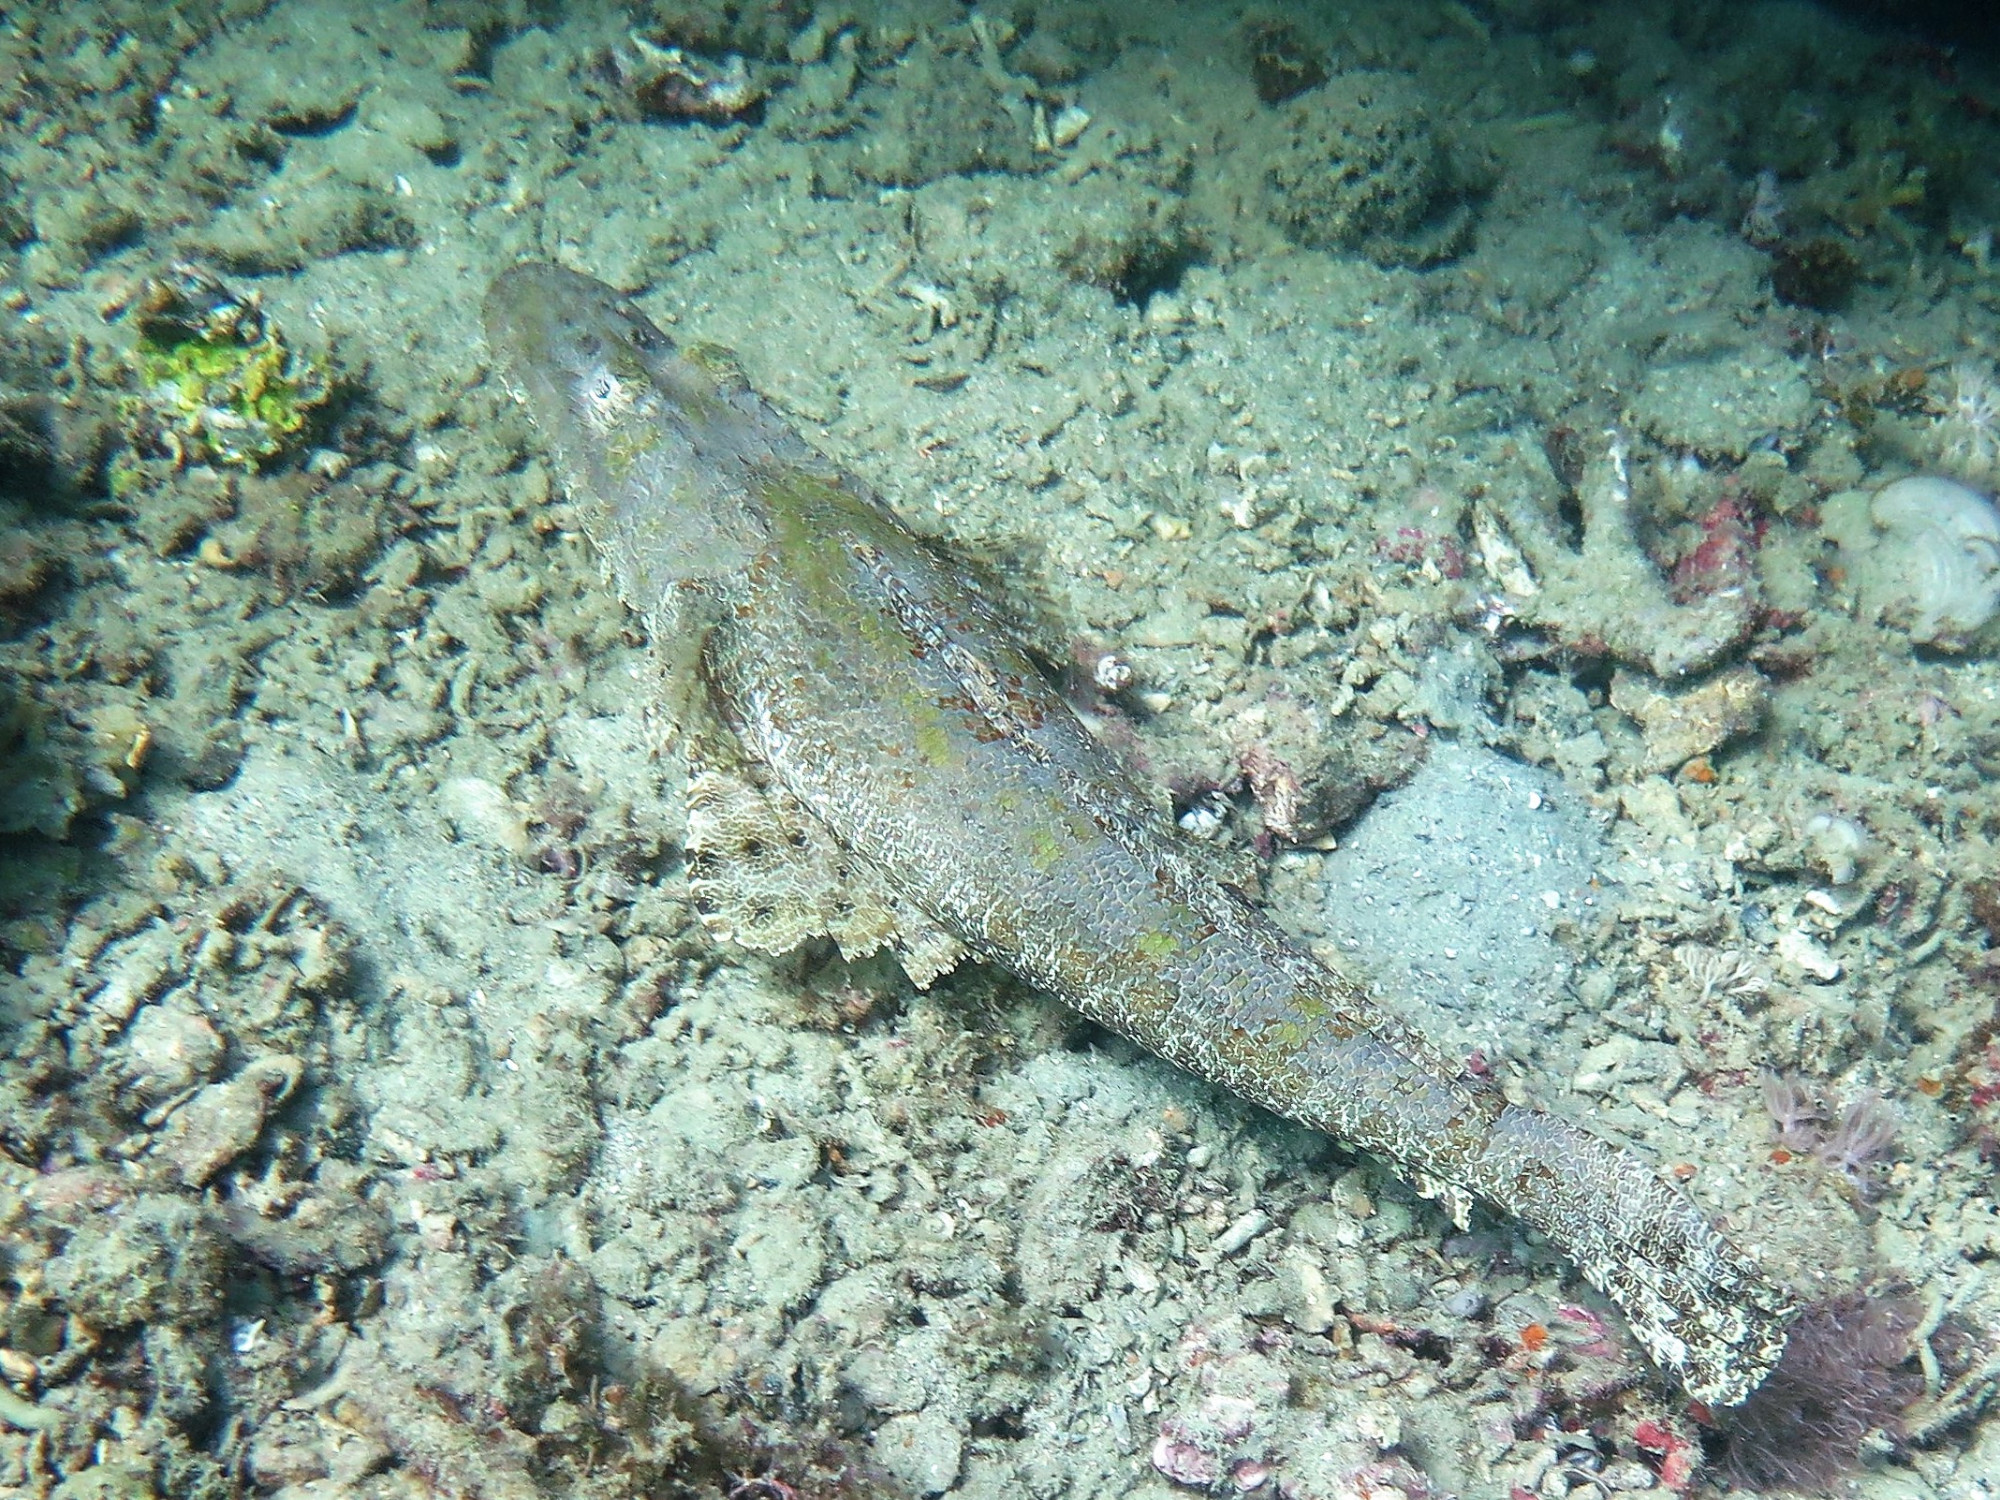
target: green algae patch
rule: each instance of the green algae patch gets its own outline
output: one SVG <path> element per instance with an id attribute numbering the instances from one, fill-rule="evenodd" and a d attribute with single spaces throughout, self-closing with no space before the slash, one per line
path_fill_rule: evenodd
<path id="1" fill-rule="evenodd" d="M 919 724 L 915 731 L 915 743 L 921 757 L 930 765 L 941 767 L 951 764 L 954 758 L 954 746 L 949 730 L 940 724 Z"/>
<path id="2" fill-rule="evenodd" d="M 1261 1035 L 1265 1045 L 1277 1052 L 1285 1054 L 1295 1053 L 1305 1046 L 1307 1038 L 1307 1028 L 1298 1020 L 1275 1020 L 1265 1023 Z"/>
<path id="3" fill-rule="evenodd" d="M 256 470 L 303 446 L 317 411 L 330 394 L 331 382 L 323 366 L 289 348 L 254 297 L 239 297 L 211 276 L 188 267 L 148 281 L 140 302 L 138 343 L 130 360 L 140 390 L 126 405 L 142 446 L 164 450 L 179 463 L 207 462 Z"/>
<path id="4" fill-rule="evenodd" d="M 1030 831 L 1030 862 L 1038 872 L 1046 873 L 1055 868 L 1061 863 L 1067 851 L 1064 842 L 1052 832 L 1045 828 L 1038 827 Z"/>

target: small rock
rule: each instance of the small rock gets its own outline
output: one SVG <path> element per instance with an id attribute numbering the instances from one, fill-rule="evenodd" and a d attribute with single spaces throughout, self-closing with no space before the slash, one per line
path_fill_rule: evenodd
<path id="1" fill-rule="evenodd" d="M 1641 675 L 1621 670 L 1614 679 L 1610 695 L 1612 705 L 1639 723 L 1645 743 L 1644 769 L 1651 772 L 1672 770 L 1699 755 L 1715 750 L 1730 739 L 1757 727 L 1768 699 L 1767 683 L 1753 667 L 1739 666 L 1678 694 L 1660 691 Z"/>
<path id="2" fill-rule="evenodd" d="M 1085 111 L 1073 105 L 1060 110 L 1050 123 L 1050 133 L 1053 143 L 1058 147 L 1069 147 L 1081 136 L 1090 124 L 1091 116 Z"/>
<path id="3" fill-rule="evenodd" d="M 517 856 L 523 854 L 529 846 L 526 814 L 498 785 L 478 777 L 454 777 L 443 783 L 438 792 L 443 812 L 462 839 Z"/>
<path id="4" fill-rule="evenodd" d="M 1400 1415 L 1389 1406 L 1370 1404 L 1360 1408 L 1350 1419 L 1354 1432 L 1382 1452 L 1396 1447 L 1402 1442 L 1403 1432 Z"/>
<path id="5" fill-rule="evenodd" d="M 158 1492 L 153 1481 L 150 1463 L 134 1458 L 108 1458 L 72 1473 L 48 1492 L 51 1500 L 153 1500 Z"/>
<path id="6" fill-rule="evenodd" d="M 742 1258 L 752 1284 L 768 1305 L 795 1308 L 805 1303 L 819 1288 L 824 1277 L 826 1257 L 819 1227 L 803 1216 L 780 1208 L 761 1217 L 757 1227 L 737 1240 L 734 1252 Z"/>
<path id="7" fill-rule="evenodd" d="M 1170 599 L 1160 610 L 1139 619 L 1127 634 L 1133 645 L 1150 648 L 1165 648 L 1191 645 L 1198 639 L 1200 627 L 1207 611 L 1185 595 Z M 1164 539 L 1167 535 L 1160 523 L 1174 518 L 1156 517 L 1154 528 Z M 1184 528 L 1184 523 L 1173 523 Z"/>
<path id="8" fill-rule="evenodd" d="M 1485 1294 L 1477 1287 L 1465 1287 L 1454 1293 L 1446 1301 L 1444 1306 L 1447 1313 L 1459 1319 L 1470 1320 L 1480 1317 L 1486 1310 L 1488 1304 Z"/>
<path id="9" fill-rule="evenodd" d="M 1282 1312 L 1287 1323 L 1304 1333 L 1321 1334 L 1331 1327 L 1337 1315 L 1334 1299 L 1328 1281 L 1316 1258 L 1309 1255 L 1292 1254 L 1281 1263 L 1278 1274 Z"/>
<path id="10" fill-rule="evenodd" d="M 1197 1442 L 1176 1429 L 1171 1418 L 1154 1442 L 1150 1456 L 1153 1467 L 1164 1476 L 1179 1484 L 1204 1489 L 1215 1483 L 1222 1473 L 1219 1457 L 1202 1448 Z"/>
<path id="11" fill-rule="evenodd" d="M 453 131 L 436 110 L 420 101 L 391 92 L 370 95 L 363 103 L 360 113 L 363 126 L 388 136 L 415 151 L 434 158 L 453 152 L 457 144 Z"/>
<path id="12" fill-rule="evenodd" d="M 1838 979 L 1842 972 L 1842 965 L 1821 943 L 1801 929 L 1793 928 L 1781 933 L 1776 944 L 1776 952 L 1785 962 L 1821 983 L 1830 983 Z"/>
<path id="13" fill-rule="evenodd" d="M 1696 837 L 1696 830 L 1683 809 L 1678 794 L 1672 784 L 1661 776 L 1649 776 L 1617 789 L 1621 811 L 1643 830 L 1659 840 L 1692 843 Z"/>
<path id="14" fill-rule="evenodd" d="M 1271 1222 L 1269 1214 L 1260 1209 L 1254 1209 L 1240 1216 L 1226 1228 L 1213 1243 L 1213 1248 L 1220 1254 L 1226 1256 L 1235 1254 L 1268 1228 Z"/>
<path id="15" fill-rule="evenodd" d="M 919 1412 L 892 1417 L 876 1430 L 873 1440 L 874 1459 L 888 1475 L 919 1495 L 934 1495 L 951 1487 L 958 1477 L 963 1457 L 963 1435 L 956 1423 L 932 1407 Z"/>
<path id="16" fill-rule="evenodd" d="M 892 1414 L 909 1414 L 921 1409 L 925 1402 L 924 1376 L 929 1350 L 911 1346 L 927 1340 L 926 1332 L 905 1335 L 893 1348 L 860 1348 L 842 1370 L 842 1385 L 874 1411 Z"/>
<path id="17" fill-rule="evenodd" d="M 315 1432 L 274 1424 L 252 1439 L 247 1458 L 251 1477 L 259 1485 L 270 1488 L 308 1483 L 326 1477 L 329 1467 Z"/>
<path id="18" fill-rule="evenodd" d="M 126 1032 L 119 1068 L 121 1090 L 139 1109 L 154 1106 L 214 1077 L 226 1050 L 224 1040 L 200 1012 L 172 1000 L 143 1008 Z"/>
<path id="19" fill-rule="evenodd" d="M 155 1193 L 137 1197 L 119 1212 L 96 1216 L 87 1232 L 73 1233 L 61 1253 L 45 1263 L 46 1285 L 74 1316 L 102 1329 L 136 1328 L 153 1322 L 210 1324 L 217 1317 L 229 1258 L 223 1242 L 193 1199 L 179 1194 Z"/>
<path id="20" fill-rule="evenodd" d="M 820 62 L 825 55 L 832 28 L 823 14 L 815 14 L 799 32 L 795 34 L 787 44 L 787 60 L 795 66 L 804 67 Z"/>
<path id="21" fill-rule="evenodd" d="M 290 1095 L 303 1073 L 303 1064 L 296 1057 L 274 1054 L 252 1061 L 229 1080 L 204 1087 L 170 1116 L 154 1142 L 152 1152 L 176 1181 L 202 1187 L 230 1163 L 254 1146 L 270 1113 Z"/>
<path id="22" fill-rule="evenodd" d="M 1579 1065 L 1571 1080 L 1571 1090 L 1586 1094 L 1604 1094 L 1631 1059 L 1635 1049 L 1630 1037 L 1617 1036 L 1586 1050 L 1579 1060 Z"/>
<path id="23" fill-rule="evenodd" d="M 1656 1487 L 1656 1477 L 1652 1471 L 1636 1460 L 1627 1459 L 1613 1462 L 1598 1474 L 1599 1484 L 1606 1490 L 1614 1492 L 1633 1492 L 1650 1490 Z"/>

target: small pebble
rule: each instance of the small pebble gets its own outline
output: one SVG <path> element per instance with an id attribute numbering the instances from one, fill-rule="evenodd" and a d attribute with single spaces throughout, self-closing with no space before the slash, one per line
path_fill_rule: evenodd
<path id="1" fill-rule="evenodd" d="M 1246 1246 L 1271 1224 L 1270 1216 L 1261 1209 L 1254 1209 L 1237 1218 L 1214 1241 L 1214 1249 L 1222 1255 L 1232 1255 Z"/>
<path id="2" fill-rule="evenodd" d="M 1067 147 L 1079 139 L 1090 122 L 1091 116 L 1082 109 L 1072 105 L 1061 110 L 1050 123 L 1050 133 L 1053 143 L 1058 147 Z"/>
<path id="3" fill-rule="evenodd" d="M 1444 1304 L 1446 1312 L 1457 1319 L 1470 1320 L 1479 1317 L 1487 1308 L 1487 1299 L 1483 1292 L 1474 1287 L 1466 1287 L 1452 1294 Z"/>

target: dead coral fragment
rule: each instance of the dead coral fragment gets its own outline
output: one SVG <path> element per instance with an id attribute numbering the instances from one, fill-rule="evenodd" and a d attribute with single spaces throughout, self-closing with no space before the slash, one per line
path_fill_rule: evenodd
<path id="1" fill-rule="evenodd" d="M 1506 515 L 1483 503 L 1474 513 L 1475 534 L 1485 570 L 1504 592 L 1491 606 L 1495 623 L 1508 618 L 1553 633 L 1565 646 L 1640 666 L 1665 680 L 1706 670 L 1751 634 L 1761 603 L 1754 575 L 1748 567 L 1713 590 L 1678 603 L 1666 577 L 1640 545 L 1627 444 L 1614 430 L 1603 451 L 1586 465 L 1578 490 L 1583 522 L 1581 546 L 1571 546 L 1552 506 L 1521 502 L 1509 506 Z"/>

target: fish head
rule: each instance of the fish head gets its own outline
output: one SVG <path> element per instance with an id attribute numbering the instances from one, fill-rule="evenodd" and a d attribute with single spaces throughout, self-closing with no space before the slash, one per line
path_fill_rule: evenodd
<path id="1" fill-rule="evenodd" d="M 766 530 L 756 473 L 759 465 L 790 459 L 797 443 L 748 387 L 730 360 L 702 346 L 683 352 L 625 296 L 602 282 L 553 265 L 523 263 L 500 274 L 487 293 L 483 309 L 486 337 L 511 392 L 523 402 L 548 445 L 570 499 L 635 605 L 672 583 L 723 578 L 742 570 L 763 548 Z"/>

